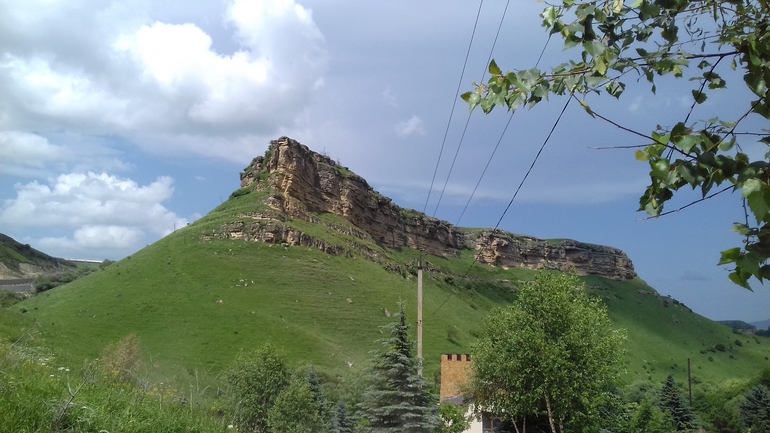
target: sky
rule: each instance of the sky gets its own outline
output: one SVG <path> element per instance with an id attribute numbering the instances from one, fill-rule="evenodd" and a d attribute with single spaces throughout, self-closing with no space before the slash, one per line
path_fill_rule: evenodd
<path id="1" fill-rule="evenodd" d="M 740 245 L 741 238 L 729 229 L 744 217 L 739 194 L 726 194 L 653 221 L 637 210 L 650 168 L 635 160 L 633 151 L 600 148 L 644 144 L 640 139 L 588 115 L 576 103 L 569 104 L 515 200 L 510 201 L 567 100 L 557 97 L 511 116 L 503 110 L 471 113 L 457 96 L 482 80 L 490 54 L 503 69 L 549 68 L 577 55 L 546 35 L 538 16 L 544 4 L 534 0 L 478 2 L 317 0 L 189 0 L 181 3 L 143 0 L 24 1 L 0 0 L 0 203 L 0 232 L 52 255 L 66 258 L 121 259 L 209 212 L 239 187 L 239 173 L 275 139 L 287 135 L 347 166 L 401 207 L 413 208 L 463 227 L 493 227 L 543 238 L 567 238 L 619 248 L 629 255 L 640 277 L 664 295 L 670 295 L 709 319 L 758 321 L 770 318 L 770 288 L 756 283 L 754 293 L 729 283 L 727 269 L 717 266 L 720 251 Z M 589 96 L 592 109 L 626 126 L 648 132 L 685 114 L 691 105 L 691 82 L 661 82 L 655 95 L 646 83 L 632 80 L 620 99 Z M 734 115 L 749 96 L 728 82 L 728 91 L 713 94 L 693 113 L 701 119 Z M 667 209 L 674 209 L 700 197 L 685 191 Z M 751 118 L 756 129 L 768 126 Z"/>

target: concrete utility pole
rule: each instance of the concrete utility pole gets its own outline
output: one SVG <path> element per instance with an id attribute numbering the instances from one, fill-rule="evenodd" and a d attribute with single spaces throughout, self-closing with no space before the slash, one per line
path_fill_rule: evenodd
<path id="1" fill-rule="evenodd" d="M 422 328 L 423 323 L 422 314 L 423 295 L 422 280 L 422 257 L 420 257 L 418 263 L 418 276 L 417 299 L 417 350 L 418 372 L 418 376 L 422 378 L 423 371 Z"/>

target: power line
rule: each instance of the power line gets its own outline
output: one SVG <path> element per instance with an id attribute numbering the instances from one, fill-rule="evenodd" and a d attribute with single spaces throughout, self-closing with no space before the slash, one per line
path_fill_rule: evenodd
<path id="1" fill-rule="evenodd" d="M 488 160 L 486 165 L 473 190 L 462 212 L 455 225 L 457 226 L 462 218 L 478 188 L 503 138 L 506 133 L 515 112 L 512 112 L 503 130 L 493 151 Z M 518 188 L 511 201 L 501 217 L 492 233 L 494 234 L 516 195 L 521 186 L 539 157 L 541 152 L 559 121 L 566 107 L 566 104 L 563 110 L 541 148 L 527 173 Z M 538 57 L 535 67 L 537 67 L 541 61 L 551 37 L 550 34 Z M 437 313 L 449 299 L 453 296 L 454 292 L 449 292 L 451 293 L 431 315 L 431 317 Z M 461 278 L 465 278 L 473 267 L 479 258 L 475 256 L 471 264 Z"/>
<path id="2" fill-rule="evenodd" d="M 465 137 L 472 113 L 469 111 L 459 142 L 448 173 L 439 198 L 433 213 L 434 218 L 440 205 L 440 204 L 449 181 L 454 167 Z M 483 82 L 487 71 L 487 66 L 490 62 L 499 37 L 500 32 L 509 6 L 510 0 L 507 0 L 506 4 L 497 29 L 494 40 L 487 59 L 481 78 L 479 82 Z"/>
<path id="3" fill-rule="evenodd" d="M 536 164 L 544 148 L 550 139 L 557 126 L 560 122 L 572 98 L 570 96 L 565 104 L 543 143 L 537 153 L 531 164 L 514 193 L 512 197 L 489 236 L 491 238 L 498 229 L 500 224 L 507 213 L 529 175 Z M 470 266 L 460 278 L 465 278 L 478 260 L 478 255 L 476 255 Z M 451 297 L 454 292 L 450 292 L 449 296 L 445 299 L 439 307 L 432 313 L 430 317 L 436 314 Z"/>
<path id="4" fill-rule="evenodd" d="M 431 194 L 445 146 L 454 111 L 456 107 L 457 101 L 462 84 L 468 60 L 471 50 L 483 4 L 483 0 L 480 0 L 479 8 L 476 17 L 471 37 L 469 43 L 464 62 L 458 83 L 454 100 L 446 127 L 433 175 L 423 210 L 423 214 L 426 214 L 427 208 Z"/>
<path id="5" fill-rule="evenodd" d="M 481 174 L 461 213 L 454 226 L 459 226 L 460 222 L 471 202 L 494 157 L 504 136 L 506 133 L 510 124 L 515 111 L 510 113 L 510 115 L 508 120 L 486 164 L 484 169 Z M 535 66 L 537 69 L 551 38 L 550 34 L 540 53 Z"/>

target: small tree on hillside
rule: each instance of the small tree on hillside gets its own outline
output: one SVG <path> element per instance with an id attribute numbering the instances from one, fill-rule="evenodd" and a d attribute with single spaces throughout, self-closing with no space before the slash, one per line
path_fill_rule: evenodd
<path id="1" fill-rule="evenodd" d="M 565 426 L 596 423 L 601 419 L 597 411 L 607 389 L 614 381 L 619 371 L 624 333 L 613 329 L 605 308 L 599 299 L 588 297 L 580 280 L 574 275 L 540 271 L 532 282 L 523 286 L 516 300 L 508 307 L 493 311 L 482 324 L 478 341 L 470 348 L 474 359 L 471 386 L 477 410 L 498 414 L 523 425 L 531 426 L 545 414 L 552 433 L 565 431 Z"/>
<path id="2" fill-rule="evenodd" d="M 266 433 L 271 431 L 268 426 L 268 412 L 275 402 L 280 393 L 288 386 L 290 373 L 285 359 L 276 350 L 272 344 L 268 343 L 256 352 L 239 354 L 234 365 L 226 375 L 230 388 L 229 393 L 233 422 L 247 431 Z"/>
<path id="3" fill-rule="evenodd" d="M 741 416 L 746 427 L 750 428 L 752 433 L 766 433 L 770 432 L 770 393 L 766 387 L 762 385 L 757 385 L 747 393 L 744 401 L 740 404 L 740 410 Z"/>
<path id="4" fill-rule="evenodd" d="M 386 349 L 375 353 L 370 371 L 371 382 L 364 395 L 364 401 L 361 405 L 365 416 L 369 421 L 369 425 L 374 433 L 433 433 L 438 425 L 437 409 L 435 396 L 426 391 L 423 379 L 417 375 L 417 365 L 412 353 L 412 342 L 409 337 L 404 308 L 401 304 L 397 322 L 387 326 L 391 337 L 380 341 Z"/>
<path id="5" fill-rule="evenodd" d="M 267 420 L 271 432 L 278 433 L 329 433 L 329 427 L 321 415 L 316 398 L 306 377 L 297 375 L 291 382 L 275 399 L 274 404 L 269 408 Z"/>
<path id="6" fill-rule="evenodd" d="M 674 425 L 677 431 L 684 431 L 693 429 L 696 425 L 695 418 L 690 408 L 685 401 L 681 391 L 676 384 L 672 375 L 669 375 L 661 391 L 660 402 L 659 404 L 662 409 L 670 414 Z"/>
<path id="7" fill-rule="evenodd" d="M 337 404 L 332 423 L 332 433 L 356 433 L 355 423 L 348 412 L 344 399 L 340 399 Z"/>

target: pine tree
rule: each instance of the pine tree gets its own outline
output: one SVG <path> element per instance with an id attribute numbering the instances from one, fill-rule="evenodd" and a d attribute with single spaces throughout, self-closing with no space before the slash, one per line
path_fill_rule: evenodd
<path id="1" fill-rule="evenodd" d="M 355 433 L 355 422 L 350 418 L 344 399 L 339 399 L 334 415 L 332 425 L 332 433 Z"/>
<path id="2" fill-rule="evenodd" d="M 770 393 L 766 387 L 762 385 L 757 385 L 747 393 L 745 400 L 741 403 L 740 408 L 741 416 L 746 427 L 750 428 L 752 433 L 766 433 L 770 432 Z"/>
<path id="3" fill-rule="evenodd" d="M 388 326 L 391 337 L 380 341 L 387 350 L 376 352 L 370 371 L 372 380 L 364 395 L 364 401 L 361 405 L 373 433 L 433 433 L 438 426 L 437 405 L 435 396 L 426 391 L 423 379 L 417 375 L 417 365 L 412 353 L 412 342 L 409 337 L 404 307 L 400 305 L 398 321 Z"/>
<path id="4" fill-rule="evenodd" d="M 305 378 L 313 395 L 316 408 L 319 415 L 325 425 L 327 430 L 331 429 L 334 415 L 332 408 L 324 391 L 323 379 L 318 373 L 312 365 L 307 371 L 305 375 Z"/>
<path id="5" fill-rule="evenodd" d="M 662 389 L 659 404 L 662 410 L 670 414 L 674 425 L 677 431 L 685 431 L 695 428 L 695 418 L 691 410 L 685 401 L 680 390 L 675 383 L 673 376 L 669 375 Z"/>

